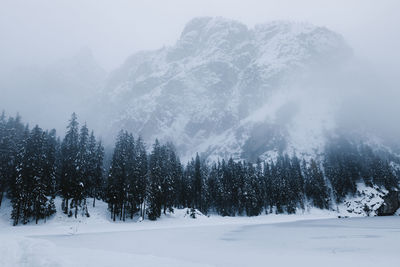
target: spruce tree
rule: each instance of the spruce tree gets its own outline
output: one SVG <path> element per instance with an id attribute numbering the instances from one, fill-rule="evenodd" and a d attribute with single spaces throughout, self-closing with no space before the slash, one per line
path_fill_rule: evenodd
<path id="1" fill-rule="evenodd" d="M 47 154 L 46 133 L 43 132 L 42 129 L 37 126 L 35 126 L 25 140 L 23 146 L 18 154 L 18 162 L 16 170 L 17 177 L 14 185 L 12 188 L 12 202 L 13 206 L 12 217 L 15 226 L 20 221 L 25 224 L 32 218 L 38 223 L 39 219 L 45 218 L 55 212 L 54 208 L 51 202 L 53 196 L 51 195 L 54 184 L 54 176 L 48 177 L 46 175 L 47 167 L 46 160 L 48 156 Z"/>
<path id="2" fill-rule="evenodd" d="M 67 127 L 67 131 L 65 136 L 61 145 L 61 167 L 60 188 L 60 192 L 63 199 L 62 208 L 65 214 L 72 216 L 72 212 L 69 211 L 69 200 L 73 197 L 78 200 L 77 194 L 81 191 L 82 186 L 78 183 L 80 175 L 79 162 L 79 133 L 77 117 L 75 113 L 73 113 Z M 76 189 L 78 193 L 75 191 Z"/>
<path id="3" fill-rule="evenodd" d="M 4 193 L 6 190 L 6 175 L 5 175 L 7 168 L 8 154 L 8 150 L 6 142 L 6 121 L 5 112 L 3 111 L 0 116 L 0 208 L 2 203 Z"/>
<path id="4" fill-rule="evenodd" d="M 202 178 L 201 167 L 200 158 L 198 154 L 197 153 L 195 159 L 194 164 L 193 183 L 193 202 L 192 207 L 201 210 L 202 206 L 201 200 L 202 190 Z"/>
<path id="5" fill-rule="evenodd" d="M 101 142 L 102 141 L 98 141 L 94 153 L 95 154 L 91 156 L 93 164 L 92 166 L 91 181 L 91 195 L 93 198 L 93 207 L 95 207 L 95 203 L 96 199 L 100 199 L 103 196 L 104 182 L 103 178 L 104 174 L 104 167 L 103 169 L 104 161 L 104 148 Z"/>
<path id="6" fill-rule="evenodd" d="M 128 196 L 128 176 L 129 170 L 127 169 L 131 166 L 127 166 L 128 161 L 127 158 L 128 149 L 129 135 L 127 132 L 121 131 L 118 135 L 116 145 L 113 154 L 110 168 L 108 177 L 107 188 L 107 201 L 111 212 L 112 218 L 115 221 L 118 215 L 121 220 L 125 220 L 126 214 L 126 207 Z"/>
<path id="7" fill-rule="evenodd" d="M 305 191 L 307 198 L 311 201 L 314 206 L 321 209 L 325 209 L 329 208 L 329 204 L 328 189 L 324 180 L 323 174 L 317 163 L 312 159 L 310 163 L 310 166 L 306 168 L 305 179 Z"/>
<path id="8" fill-rule="evenodd" d="M 153 146 L 153 149 L 150 155 L 149 166 L 149 182 L 147 196 L 147 208 L 148 218 L 151 220 L 155 220 L 161 216 L 162 200 L 163 200 L 162 191 L 162 182 L 163 176 L 162 178 L 163 172 L 162 165 L 161 146 L 157 138 Z"/>
<path id="9" fill-rule="evenodd" d="M 148 165 L 147 154 L 145 146 L 140 136 L 136 141 L 135 150 L 135 175 L 137 180 L 136 187 L 136 200 L 138 204 L 139 202 L 140 208 L 140 218 L 144 218 L 145 207 L 146 191 L 148 179 L 147 174 L 148 176 Z"/>

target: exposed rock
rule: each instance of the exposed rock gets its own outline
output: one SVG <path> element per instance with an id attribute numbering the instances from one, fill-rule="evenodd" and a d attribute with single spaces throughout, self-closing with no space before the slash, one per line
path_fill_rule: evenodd
<path id="1" fill-rule="evenodd" d="M 389 193 L 385 196 L 383 198 L 384 202 L 379 208 L 377 211 L 377 215 L 380 216 L 390 216 L 395 214 L 396 212 L 400 207 L 400 192 L 398 191 L 389 191 Z"/>
<path id="2" fill-rule="evenodd" d="M 388 193 L 388 191 L 378 187 L 379 186 L 367 186 L 363 183 L 357 183 L 357 194 L 350 196 L 344 201 L 344 207 L 343 211 L 347 212 L 350 216 L 374 216 L 378 215 L 378 209 L 382 206 L 384 202 L 384 198 Z"/>

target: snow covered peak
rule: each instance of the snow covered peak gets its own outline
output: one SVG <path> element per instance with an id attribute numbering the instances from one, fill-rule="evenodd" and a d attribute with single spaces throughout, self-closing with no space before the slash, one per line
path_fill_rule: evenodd
<path id="1" fill-rule="evenodd" d="M 341 36 L 327 29 L 304 23 L 286 22 L 271 22 L 250 28 L 239 22 L 219 17 L 201 17 L 191 20 L 185 27 L 180 38 L 174 46 L 154 51 L 141 52 L 132 56 L 118 69 L 111 76 L 105 89 L 103 107 L 109 108 L 107 121 L 113 121 L 112 128 L 116 131 L 122 128 L 143 136 L 149 144 L 157 137 L 162 141 L 173 141 L 184 156 L 190 157 L 196 152 L 204 152 L 208 156 L 245 158 L 261 156 L 269 151 L 288 150 L 289 146 L 297 146 L 310 136 L 318 135 L 319 140 L 328 120 L 325 116 L 332 111 L 324 108 L 318 114 L 307 109 L 306 96 L 298 93 L 309 90 L 308 86 L 300 86 L 304 81 L 307 71 L 327 66 L 334 68 L 351 56 L 351 51 Z M 320 106 L 330 106 L 326 101 L 321 101 Z M 303 123 L 299 123 L 299 116 L 304 116 Z"/>
<path id="2" fill-rule="evenodd" d="M 207 57 L 222 57 L 226 54 L 230 54 L 238 45 L 249 40 L 249 32 L 246 26 L 238 22 L 218 17 L 214 18 L 210 17 L 202 17 L 191 20 L 185 27 L 180 38 L 177 42 L 175 47 L 171 48 L 167 59 L 171 61 L 181 60 L 186 57 L 192 57 L 201 54 Z"/>
<path id="3" fill-rule="evenodd" d="M 268 64 L 274 59 L 279 64 L 296 64 L 305 65 L 309 63 L 319 64 L 320 63 L 324 64 L 328 63 L 339 62 L 349 57 L 352 53 L 342 36 L 323 27 L 319 27 L 308 23 L 302 23 L 282 21 L 275 21 L 270 23 L 255 25 L 254 32 L 255 42 L 259 45 L 260 57 L 258 60 L 259 65 Z"/>
<path id="4" fill-rule="evenodd" d="M 205 40 L 212 39 L 210 38 L 217 35 L 221 37 L 229 38 L 230 35 L 234 35 L 238 33 L 248 31 L 247 26 L 241 23 L 234 20 L 231 20 L 220 17 L 197 17 L 188 22 L 182 32 L 181 36 L 181 40 L 189 37 L 190 36 Z"/>

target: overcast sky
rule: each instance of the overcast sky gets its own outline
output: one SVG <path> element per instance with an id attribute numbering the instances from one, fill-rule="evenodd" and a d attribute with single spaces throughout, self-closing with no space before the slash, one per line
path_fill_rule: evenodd
<path id="1" fill-rule="evenodd" d="M 362 63 L 379 76 L 379 81 L 372 85 L 373 91 L 363 87 L 359 94 L 349 98 L 349 108 L 345 117 L 351 117 L 349 125 L 354 125 L 354 121 L 361 121 L 359 115 L 354 118 L 349 115 L 359 114 L 373 122 L 371 128 L 385 129 L 398 139 L 400 131 L 398 98 L 400 100 L 400 50 L 400 0 L 242 0 L 106 0 L 0 0 L 0 81 L 15 81 L 29 83 L 18 76 L 19 70 L 12 72 L 16 67 L 35 66 L 44 67 L 60 59 L 71 57 L 83 48 L 90 48 L 98 62 L 105 70 L 110 71 L 122 64 L 127 57 L 140 50 L 156 49 L 174 44 L 188 21 L 197 16 L 220 16 L 238 20 L 250 26 L 275 20 L 286 20 L 306 22 L 325 27 L 342 34 Z M 24 94 L 7 85 L 3 89 L 0 84 L 0 110 L 4 109 L 11 114 L 20 112 L 25 120 L 33 124 L 38 123 L 46 128 L 53 127 L 64 130 L 64 125 L 73 109 L 69 104 L 75 100 L 62 97 L 63 102 L 51 103 L 55 107 L 38 104 L 36 97 L 40 100 L 47 100 L 44 95 L 38 95 L 28 85 L 26 89 L 28 94 Z M 368 85 L 368 81 L 363 82 Z"/>
<path id="2" fill-rule="evenodd" d="M 221 16 L 239 20 L 250 26 L 255 24 L 279 19 L 310 22 L 317 25 L 325 26 L 342 34 L 361 58 L 375 62 L 379 66 L 390 64 L 392 70 L 398 69 L 400 58 L 398 50 L 400 43 L 399 17 L 400 1 L 394 0 L 291 0 L 268 1 L 264 0 L 248 0 L 244 1 L 230 0 L 157 0 L 136 1 L 131 0 L 0 0 L 0 65 L 4 68 L 10 68 L 21 65 L 44 65 L 59 58 L 70 56 L 83 47 L 91 48 L 96 58 L 103 67 L 110 70 L 121 64 L 127 56 L 139 50 L 159 48 L 164 45 L 171 45 L 176 41 L 186 22 L 196 16 Z"/>

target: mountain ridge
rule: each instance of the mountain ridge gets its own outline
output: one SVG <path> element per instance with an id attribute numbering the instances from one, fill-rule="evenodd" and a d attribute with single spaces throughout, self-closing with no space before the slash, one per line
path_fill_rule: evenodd
<path id="1" fill-rule="evenodd" d="M 352 51 L 341 36 L 325 28 L 305 23 L 285 22 L 271 22 L 250 28 L 239 22 L 219 17 L 202 17 L 191 20 L 184 28 L 180 38 L 175 45 L 157 50 L 140 52 L 130 56 L 121 67 L 112 73 L 103 92 L 102 106 L 108 106 L 106 120 L 111 122 L 107 131 L 122 128 L 146 137 L 150 143 L 156 138 L 174 142 L 184 158 L 190 158 L 196 152 L 201 152 L 211 159 L 232 155 L 237 159 L 246 158 L 255 151 L 243 151 L 247 141 L 253 137 L 258 143 L 264 134 L 272 138 L 285 140 L 286 145 L 281 148 L 279 142 L 272 144 L 264 151 L 255 145 L 256 154 L 251 157 L 265 156 L 270 151 L 286 150 L 291 138 L 286 136 L 290 130 L 287 124 L 294 118 L 297 102 L 290 108 L 290 103 L 300 98 L 299 89 L 293 90 L 293 84 L 299 81 L 306 81 L 313 71 L 323 66 L 335 69 L 352 57 Z M 318 129 L 320 138 L 324 129 Z"/>

